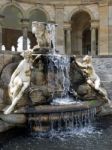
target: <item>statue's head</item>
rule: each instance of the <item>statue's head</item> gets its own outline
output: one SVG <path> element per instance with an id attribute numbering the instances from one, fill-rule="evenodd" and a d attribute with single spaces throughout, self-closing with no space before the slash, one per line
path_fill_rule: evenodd
<path id="1" fill-rule="evenodd" d="M 83 62 L 88 64 L 91 63 L 92 63 L 92 57 L 88 55 L 87 55 L 83 58 Z"/>
<path id="2" fill-rule="evenodd" d="M 33 22 L 32 23 L 32 33 L 34 33 L 35 34 L 46 30 L 46 24 L 42 22 L 39 22 L 35 21 Z"/>
<path id="3" fill-rule="evenodd" d="M 34 52 L 30 49 L 28 50 L 23 51 L 20 55 L 26 59 L 32 58 L 32 53 Z"/>

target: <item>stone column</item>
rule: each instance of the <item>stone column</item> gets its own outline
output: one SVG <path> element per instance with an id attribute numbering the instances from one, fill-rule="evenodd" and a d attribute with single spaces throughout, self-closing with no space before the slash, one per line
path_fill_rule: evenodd
<path id="1" fill-rule="evenodd" d="M 65 23 L 64 26 L 65 34 L 66 38 L 65 36 L 66 41 L 64 42 L 66 42 L 65 45 L 66 50 L 65 50 L 67 54 L 71 54 L 71 24 L 69 23 Z"/>
<path id="2" fill-rule="evenodd" d="M 57 26 L 58 25 L 56 29 L 56 49 L 59 50 L 60 55 L 61 54 L 64 54 L 65 53 L 64 46 L 64 31 L 63 27 L 64 17 L 64 6 L 59 5 L 55 5 L 55 14 L 56 12 L 55 16 L 57 18 L 55 18 Z"/>
<path id="3" fill-rule="evenodd" d="M 96 55 L 96 30 L 98 27 L 98 22 L 97 21 L 93 21 L 92 23 L 91 21 L 91 55 L 94 56 Z"/>
<path id="4" fill-rule="evenodd" d="M 23 35 L 23 50 L 26 50 L 27 48 L 27 40 L 28 34 L 29 20 L 27 19 L 22 19 L 21 21 L 22 25 Z"/>
<path id="5" fill-rule="evenodd" d="M 108 45 L 109 43 L 109 19 L 108 21 L 109 17 L 108 19 L 109 15 L 109 10 L 108 1 L 104 0 L 106 1 L 100 1 L 99 6 L 99 14 L 100 18 L 99 27 L 99 55 L 108 55 L 109 53 L 109 49 L 108 51 L 109 45 Z"/>
<path id="6" fill-rule="evenodd" d="M 82 55 L 83 54 L 82 47 L 82 30 L 79 30 L 76 32 L 77 36 L 77 50 L 79 55 Z"/>
<path id="7" fill-rule="evenodd" d="M 0 15 L 0 51 L 2 47 L 2 27 L 4 16 Z"/>
<path id="8" fill-rule="evenodd" d="M 91 54 L 92 56 L 96 55 L 96 29 L 95 28 L 91 28 Z"/>
<path id="9" fill-rule="evenodd" d="M 109 5 L 109 38 L 108 36 L 109 40 L 109 46 L 108 44 L 109 50 L 109 55 L 112 55 L 112 1 Z"/>

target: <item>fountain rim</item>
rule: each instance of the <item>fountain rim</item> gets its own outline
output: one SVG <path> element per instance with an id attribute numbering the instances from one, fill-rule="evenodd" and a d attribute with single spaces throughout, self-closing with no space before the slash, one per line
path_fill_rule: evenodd
<path id="1" fill-rule="evenodd" d="M 104 101 L 90 100 L 92 101 L 88 101 L 82 102 L 82 105 L 79 104 L 75 105 L 77 104 L 63 105 L 53 105 L 55 106 L 50 105 L 46 105 L 32 106 L 24 108 L 23 108 L 16 110 L 17 111 L 13 113 L 16 114 L 44 114 L 59 113 L 74 112 L 84 111 L 96 108 L 99 112 L 99 108 L 105 104 L 105 102 Z"/>

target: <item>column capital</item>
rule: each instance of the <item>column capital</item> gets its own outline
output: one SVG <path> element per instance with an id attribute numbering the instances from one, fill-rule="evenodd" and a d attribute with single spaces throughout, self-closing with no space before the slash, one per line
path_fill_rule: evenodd
<path id="1" fill-rule="evenodd" d="M 100 0 L 99 3 L 100 6 L 108 5 L 111 1 L 112 0 Z"/>
<path id="2" fill-rule="evenodd" d="M 94 20 L 92 21 L 91 22 L 91 28 L 98 28 L 99 26 L 99 21 L 98 20 Z"/>
<path id="3" fill-rule="evenodd" d="M 91 52 L 92 56 L 96 55 L 96 28 L 93 27 L 91 31 Z"/>
<path id="4" fill-rule="evenodd" d="M 55 24 L 56 24 L 56 22 L 52 20 L 48 20 L 48 23 Z"/>
<path id="5" fill-rule="evenodd" d="M 69 22 L 64 22 L 64 29 L 69 30 L 71 30 L 71 23 Z"/>
<path id="6" fill-rule="evenodd" d="M 64 9 L 64 5 L 60 4 L 62 5 L 56 4 L 55 7 L 57 9 Z"/>
<path id="7" fill-rule="evenodd" d="M 26 27 L 30 26 L 29 25 L 29 19 L 25 18 L 23 19 L 21 19 L 21 23 L 23 28 Z"/>
<path id="8" fill-rule="evenodd" d="M 112 5 L 112 0 L 108 0 L 108 4 L 111 5 Z"/>

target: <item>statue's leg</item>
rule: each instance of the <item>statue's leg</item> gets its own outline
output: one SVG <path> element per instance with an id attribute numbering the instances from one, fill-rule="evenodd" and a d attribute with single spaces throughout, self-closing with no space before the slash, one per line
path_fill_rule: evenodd
<path id="1" fill-rule="evenodd" d="M 93 82 L 94 81 L 92 81 L 89 79 L 88 78 L 87 83 L 93 88 L 95 88 L 95 86 Z"/>
<path id="2" fill-rule="evenodd" d="M 5 114 L 10 114 L 13 110 L 15 106 L 20 99 L 22 97 L 23 93 L 28 86 L 29 86 L 29 82 L 25 82 L 23 85 L 23 86 L 20 91 L 19 94 L 14 98 L 16 99 L 13 99 L 12 103 L 9 107 L 4 113 Z"/>
<path id="3" fill-rule="evenodd" d="M 95 89 L 97 89 L 98 90 L 100 86 L 100 78 L 98 76 L 97 79 L 95 81 Z"/>
<path id="4" fill-rule="evenodd" d="M 15 84 L 14 88 L 15 86 L 13 93 L 13 99 L 15 99 L 15 98 L 20 92 L 23 85 L 23 83 L 21 79 L 19 78 L 15 81 L 14 86 Z"/>
<path id="5" fill-rule="evenodd" d="M 95 89 L 99 91 L 100 93 L 101 94 L 105 96 L 107 95 L 104 90 L 100 87 L 100 78 L 98 76 L 95 81 Z"/>
<path id="6" fill-rule="evenodd" d="M 97 75 L 97 79 L 95 81 L 95 89 L 98 90 L 101 95 L 102 93 L 103 98 L 104 96 L 105 98 L 109 104 L 110 102 L 110 101 L 107 95 L 106 91 L 103 90 L 100 86 L 100 79 Z"/>

